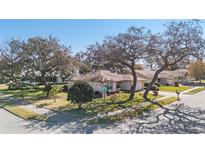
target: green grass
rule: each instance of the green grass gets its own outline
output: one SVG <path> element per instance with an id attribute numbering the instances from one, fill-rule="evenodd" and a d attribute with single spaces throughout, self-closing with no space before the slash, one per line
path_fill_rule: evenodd
<path id="1" fill-rule="evenodd" d="M 0 93 L 6 94 L 7 95 L 11 95 L 11 96 L 16 98 L 31 97 L 41 97 L 46 95 L 44 94 L 42 89 L 37 89 L 21 90 L 12 90 L 4 89 L 0 89 Z"/>
<path id="2" fill-rule="evenodd" d="M 38 89 L 20 90 L 10 90 L 3 88 L 5 89 L 0 89 L 0 93 L 6 94 L 18 99 L 23 99 L 23 97 L 26 101 L 31 103 L 37 106 L 38 107 L 44 107 L 50 109 L 56 110 L 60 110 L 64 108 L 67 108 L 74 105 L 69 103 L 66 99 L 67 99 L 67 94 L 61 92 L 57 94 L 56 102 L 55 103 L 53 97 L 46 97 L 46 95 L 43 90 L 43 87 L 41 87 Z M 57 84 L 57 86 L 63 86 L 63 84 Z"/>
<path id="3" fill-rule="evenodd" d="M 121 92 L 121 93 L 116 94 L 106 98 L 105 100 L 102 98 L 93 100 L 92 102 L 87 103 L 82 106 L 85 110 L 91 111 L 95 113 L 99 113 L 108 112 L 110 110 L 114 111 L 117 110 L 121 109 L 122 107 L 126 108 L 127 107 L 135 106 L 145 101 L 143 97 L 143 93 L 139 92 L 136 92 L 133 100 L 129 101 L 125 102 L 127 103 L 120 104 L 117 102 L 126 101 L 128 99 L 129 95 L 129 94 Z M 150 93 L 148 96 L 148 98 L 152 99 L 156 98 Z M 159 95 L 157 98 L 164 97 L 160 95 Z"/>
<path id="4" fill-rule="evenodd" d="M 194 89 L 184 94 L 195 94 L 204 90 L 205 90 L 205 88 L 204 87 L 201 87 Z"/>
<path id="5" fill-rule="evenodd" d="M 202 83 L 205 83 L 205 80 L 201 80 Z M 200 80 L 196 80 L 195 82 L 200 82 Z"/>
<path id="6" fill-rule="evenodd" d="M 166 98 L 159 101 L 159 104 L 163 106 L 168 105 L 176 101 L 177 101 L 177 97 L 171 96 L 173 97 Z M 158 108 L 159 108 L 159 106 L 155 104 L 152 104 L 150 105 L 145 106 L 143 107 L 146 111 L 147 109 L 150 110 L 154 110 Z"/>
<path id="7" fill-rule="evenodd" d="M 43 93 L 42 89 L 20 90 L 7 90 L 3 89 L 5 90 L 0 90 L 0 92 L 4 93 L 5 94 L 10 95 L 16 98 L 23 98 L 29 102 L 37 106 L 38 107 L 44 107 L 48 109 L 73 113 L 72 109 L 73 110 L 77 109 L 77 105 L 69 102 L 68 100 L 67 102 L 67 93 L 58 93 L 56 98 L 56 102 L 55 103 L 52 97 L 45 97 L 45 93 Z M 118 103 L 114 104 L 111 104 L 111 102 L 116 102 L 128 100 L 129 94 L 121 92 L 121 93 L 110 96 L 108 96 L 105 100 L 102 98 L 98 99 L 94 99 L 93 101 L 87 103 L 82 106 L 84 110 L 85 110 L 89 113 L 92 112 L 96 113 L 109 111 L 110 109 L 115 108 L 114 110 L 118 110 L 120 107 Z M 122 105 L 125 107 L 127 107 L 139 104 L 139 103 L 144 102 L 143 94 L 140 92 L 136 92 L 134 99 L 134 100 L 127 102 Z M 151 93 L 147 96 L 151 99 L 154 99 L 154 97 Z M 163 96 L 161 96 L 156 97 L 159 98 Z"/>
<path id="8" fill-rule="evenodd" d="M 14 105 L 11 103 L 7 101 L 0 100 L 0 107 L 4 108 L 5 109 L 15 115 L 23 119 L 27 120 L 31 119 L 40 120 L 46 120 L 46 117 L 34 112 L 24 108 Z"/>
<path id="9" fill-rule="evenodd" d="M 154 104 L 150 104 L 150 105 L 143 106 L 138 109 L 133 110 L 135 109 L 129 110 L 129 111 L 114 115 L 110 116 L 106 116 L 102 118 L 98 118 L 94 119 L 88 121 L 89 124 L 98 124 L 113 123 L 118 121 L 122 121 L 127 118 L 129 117 L 130 118 L 136 117 L 140 114 L 142 114 L 142 112 L 145 112 L 149 110 L 154 110 L 158 108 L 159 108 L 159 106 Z M 163 106 L 168 105 L 178 100 L 177 99 L 176 97 L 168 97 L 170 98 L 166 98 L 159 101 L 159 104 Z"/>
<path id="10" fill-rule="evenodd" d="M 180 92 L 190 89 L 190 87 L 186 86 L 174 87 L 176 86 L 160 86 L 160 91 L 174 92 L 176 92 L 176 90 Z"/>
<path id="11" fill-rule="evenodd" d="M 133 100 L 122 104 L 120 104 L 117 102 L 125 101 L 129 98 L 129 94 L 127 93 L 121 92 L 117 94 L 110 96 L 106 97 L 106 99 L 101 98 L 97 99 L 95 99 L 92 101 L 82 105 L 82 110 L 78 109 L 76 104 L 74 104 L 69 101 L 67 101 L 67 93 L 63 93 L 61 92 L 57 94 L 55 103 L 54 100 L 52 97 L 45 97 L 45 95 L 42 90 L 43 89 L 19 90 L 7 90 L 3 89 L 5 90 L 0 90 L 2 93 L 10 95 L 16 98 L 22 98 L 22 94 L 23 95 L 25 100 L 37 106 L 38 107 L 43 107 L 49 109 L 58 111 L 63 112 L 69 116 L 76 117 L 78 118 L 101 113 L 110 112 L 121 109 L 121 108 L 134 107 L 140 103 L 144 102 L 143 93 L 141 92 L 136 92 Z M 154 99 L 155 97 L 150 93 L 147 98 Z M 162 96 L 158 96 L 157 98 L 164 97 Z"/>

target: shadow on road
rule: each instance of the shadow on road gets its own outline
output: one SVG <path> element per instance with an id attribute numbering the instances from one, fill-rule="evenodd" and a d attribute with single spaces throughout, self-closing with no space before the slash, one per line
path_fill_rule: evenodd
<path id="1" fill-rule="evenodd" d="M 31 129 L 40 128 L 44 129 L 49 130 L 50 133 L 71 133 L 69 134 L 76 133 L 84 134 L 99 133 L 97 132 L 104 133 L 117 133 L 121 134 L 130 133 L 141 133 L 158 134 L 162 134 L 166 133 L 171 134 L 186 134 L 205 133 L 205 111 L 198 108 L 193 108 L 186 106 L 182 104 L 175 104 L 177 105 L 172 105 L 166 110 L 162 109 L 158 109 L 154 111 L 144 113 L 137 118 L 135 116 L 134 118 L 125 120 L 125 121 L 112 124 L 87 124 L 87 118 L 78 119 L 72 118 L 66 120 L 64 119 L 61 123 L 37 121 L 33 121 L 25 126 Z M 59 115 L 53 115 L 53 119 L 57 118 L 58 119 L 60 118 Z"/>

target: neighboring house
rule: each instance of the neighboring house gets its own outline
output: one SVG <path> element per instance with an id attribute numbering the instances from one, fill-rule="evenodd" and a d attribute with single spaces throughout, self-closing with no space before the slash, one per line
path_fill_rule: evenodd
<path id="1" fill-rule="evenodd" d="M 66 83 L 70 80 L 69 79 L 74 77 L 75 76 L 79 76 L 79 69 L 77 68 L 75 68 L 72 73 L 70 77 L 69 78 L 67 77 L 63 77 L 58 74 L 60 73 L 56 73 L 54 74 L 50 77 L 46 78 L 47 83 L 55 84 L 60 83 Z M 36 84 L 40 84 L 40 77 L 41 75 L 39 71 L 38 76 L 40 76 L 36 78 L 35 81 L 29 80 L 24 80 L 23 83 L 29 83 Z M 36 74 L 38 73 L 36 72 L 35 72 Z"/>
<path id="2" fill-rule="evenodd" d="M 163 71 L 159 74 L 158 78 L 158 82 L 162 84 L 165 84 L 174 85 L 175 82 L 179 82 L 187 80 L 190 80 L 190 75 L 189 77 L 188 73 L 189 75 L 188 70 L 184 69 L 177 69 L 179 70 L 169 71 Z M 137 76 L 145 79 L 145 83 L 150 83 L 154 76 L 155 71 L 147 70 L 136 70 Z"/>
<path id="3" fill-rule="evenodd" d="M 71 76 L 68 78 L 63 78 L 59 75 L 57 75 L 55 76 L 53 81 L 51 82 L 56 83 L 67 83 L 69 80 L 69 78 L 72 78 L 75 76 L 79 76 L 79 69 L 76 68 L 76 70 L 75 68 Z"/>
<path id="4" fill-rule="evenodd" d="M 105 85 L 108 87 L 109 92 L 115 92 L 119 90 L 123 90 L 126 91 L 130 90 L 133 80 L 132 76 L 129 74 L 121 74 L 113 73 L 107 70 L 101 70 L 93 73 L 89 73 L 87 74 L 74 77 L 69 81 L 68 82 L 69 87 L 71 87 L 73 85 L 74 81 L 78 81 L 79 80 L 88 82 L 93 88 L 95 92 L 101 92 L 101 88 L 104 84 Z M 144 79 L 140 78 L 138 78 L 137 81 L 136 91 L 143 90 L 144 88 Z"/>
<path id="5" fill-rule="evenodd" d="M 137 77 L 144 78 L 145 79 L 145 83 L 150 83 L 153 77 L 155 72 L 150 70 L 135 70 L 137 75 Z"/>

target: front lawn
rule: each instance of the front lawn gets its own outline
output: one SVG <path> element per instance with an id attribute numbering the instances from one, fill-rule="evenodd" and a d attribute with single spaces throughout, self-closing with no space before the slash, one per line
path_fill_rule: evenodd
<path id="1" fill-rule="evenodd" d="M 118 103 L 128 99 L 129 95 L 128 93 L 120 92 L 120 93 L 109 96 L 104 99 L 103 98 L 95 99 L 92 101 L 82 105 L 82 109 L 78 109 L 76 104 L 74 104 L 69 101 L 67 101 L 67 93 L 59 92 L 56 97 L 56 103 L 51 95 L 51 97 L 45 97 L 45 94 L 42 89 L 19 90 L 10 90 L 4 89 L 0 90 L 0 92 L 5 94 L 10 95 L 16 98 L 24 99 L 28 102 L 32 103 L 38 107 L 43 107 L 49 109 L 58 111 L 63 112 L 69 116 L 78 118 L 82 118 L 86 116 L 102 114 L 115 111 L 124 108 L 132 108 L 136 107 L 145 101 L 143 97 L 143 93 L 141 92 L 136 92 L 135 95 L 134 99 L 131 101 L 126 102 L 122 104 Z M 6 109 L 22 118 L 27 119 L 32 118 L 36 119 L 40 119 L 42 118 L 38 116 L 33 113 L 27 112 L 23 109 L 16 106 L 14 107 L 7 107 Z M 148 96 L 148 98 L 153 99 L 155 99 L 151 92 Z M 164 97 L 162 96 L 158 96 L 157 98 Z"/>
<path id="2" fill-rule="evenodd" d="M 128 110 L 130 111 L 120 113 L 120 114 L 113 115 L 109 116 L 105 116 L 101 118 L 97 118 L 89 120 L 88 123 L 93 124 L 100 124 L 109 123 L 113 123 L 117 121 L 121 121 L 127 118 L 132 118 L 137 116 L 141 114 L 143 113 L 141 112 L 145 112 L 149 110 L 154 110 L 158 108 L 159 108 L 159 106 L 154 104 L 148 104 L 150 105 L 146 105 L 139 108 Z M 159 101 L 158 103 L 163 106 L 168 105 L 178 100 L 177 99 L 177 98 L 173 96 L 173 97 L 166 98 Z"/>
<path id="3" fill-rule="evenodd" d="M 0 92 L 4 93 L 5 94 L 10 95 L 16 98 L 24 99 L 38 107 L 44 107 L 48 109 L 59 111 L 68 112 L 66 113 L 73 114 L 75 110 L 77 113 L 77 105 L 67 101 L 67 93 L 59 92 L 56 97 L 56 102 L 54 102 L 53 96 L 49 97 L 45 97 L 45 94 L 42 89 L 19 90 L 14 90 L 2 89 Z M 108 112 L 110 110 L 117 110 L 122 107 L 120 106 L 126 107 L 128 107 L 136 105 L 140 103 L 144 102 L 143 93 L 141 92 L 136 92 L 134 99 L 134 100 L 124 103 L 121 106 L 117 103 L 114 102 L 117 102 L 124 101 L 128 99 L 129 95 L 130 94 L 122 92 L 120 93 L 106 97 L 106 99 L 101 98 L 97 99 L 94 99 L 94 100 L 83 105 L 82 107 L 86 112 L 87 113 L 93 112 L 94 113 Z M 147 96 L 151 99 L 154 99 L 154 96 L 151 93 Z M 163 96 L 161 96 L 156 97 L 159 98 Z"/>
<path id="4" fill-rule="evenodd" d="M 24 98 L 29 97 L 42 97 L 46 95 L 44 94 L 42 89 L 37 89 L 21 90 L 12 90 L 4 89 L 0 89 L 0 93 L 2 93 L 6 95 L 10 95 L 15 98 L 21 98 L 19 99 L 26 97 Z"/>
<path id="5" fill-rule="evenodd" d="M 195 94 L 204 90 L 205 90 L 205 88 L 204 87 L 201 87 L 194 89 L 184 94 Z"/>
<path id="6" fill-rule="evenodd" d="M 67 93 L 59 92 L 56 97 L 56 102 L 54 102 L 54 100 L 52 96 L 48 97 L 46 97 L 46 95 L 43 90 L 43 87 L 41 87 L 38 89 L 20 90 L 9 90 L 4 88 L 0 89 L 0 93 L 2 93 L 6 95 L 9 95 L 15 98 L 20 99 L 24 99 L 29 102 L 32 103 L 38 107 L 44 107 L 50 109 L 58 110 L 59 109 L 68 107 L 70 105 L 74 106 L 72 105 L 74 104 L 69 104 L 67 100 Z M 62 85 L 57 85 L 60 86 L 64 86 Z"/>
<path id="7" fill-rule="evenodd" d="M 177 87 L 173 86 L 160 86 L 160 91 L 174 92 L 176 92 L 176 90 L 180 92 L 182 92 L 191 88 L 192 87 L 185 86 L 181 86 Z"/>
<path id="8" fill-rule="evenodd" d="M 173 97 L 166 98 L 159 101 L 159 104 L 163 106 L 168 105 L 176 101 L 177 101 L 177 97 L 171 96 Z M 145 106 L 144 107 L 145 111 L 146 109 L 150 110 L 154 110 L 158 108 L 159 108 L 159 106 L 154 104 L 149 105 Z"/>
<path id="9" fill-rule="evenodd" d="M 91 111 L 95 113 L 100 113 L 112 111 L 118 110 L 124 107 L 125 108 L 129 107 L 133 107 L 145 101 L 143 97 L 143 93 L 141 92 L 136 92 L 133 100 L 126 102 L 122 104 L 118 103 L 119 102 L 126 101 L 128 99 L 129 95 L 129 94 L 121 92 L 120 93 L 110 96 L 105 99 L 102 98 L 93 100 L 93 101 L 83 105 L 83 108 L 89 111 Z M 150 99 L 154 99 L 155 97 L 150 93 L 149 92 L 148 98 Z M 160 95 L 159 95 L 157 98 L 164 97 Z"/>

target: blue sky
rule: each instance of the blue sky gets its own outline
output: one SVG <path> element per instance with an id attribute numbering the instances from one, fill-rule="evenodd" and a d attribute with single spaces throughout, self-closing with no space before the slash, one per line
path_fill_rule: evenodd
<path id="1" fill-rule="evenodd" d="M 100 42 L 104 39 L 105 36 L 110 35 L 115 35 L 120 32 L 125 32 L 129 26 L 143 26 L 149 29 L 155 33 L 160 32 L 164 30 L 164 26 L 162 26 L 171 20 L 149 20 L 144 20 L 0 20 L 0 42 L 3 42 L 11 38 L 17 38 L 23 40 L 27 39 L 29 37 L 39 36 L 46 37 L 50 35 L 57 37 L 61 42 L 63 44 L 67 46 L 71 45 L 73 53 L 85 50 L 87 46 L 95 42 L 95 41 Z M 202 25 L 205 29 L 205 25 L 203 22 Z"/>

